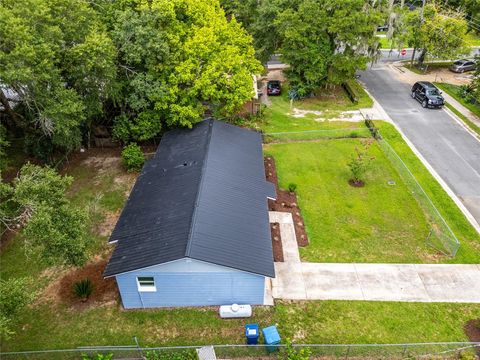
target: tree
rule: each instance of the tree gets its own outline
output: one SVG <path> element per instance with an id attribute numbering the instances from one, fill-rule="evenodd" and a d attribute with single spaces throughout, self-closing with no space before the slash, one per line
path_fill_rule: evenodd
<path id="1" fill-rule="evenodd" d="M 290 84 L 300 97 L 309 96 L 321 86 L 327 84 L 340 84 L 353 76 L 356 70 L 363 68 L 376 54 L 377 41 L 374 35 L 375 28 L 382 18 L 380 11 L 363 0 L 346 0 L 341 2 L 333 0 L 295 0 L 290 6 L 280 13 L 275 22 L 281 38 L 280 50 L 283 60 L 291 66 L 287 71 Z"/>
<path id="2" fill-rule="evenodd" d="M 116 73 L 115 66 L 115 49 L 96 13 L 85 0 L 5 0 L 0 3 L 0 76 L 1 82 L 0 99 L 8 128 L 22 129 L 27 136 L 36 143 L 47 142 L 53 146 L 42 146 L 46 149 L 58 148 L 67 151 L 77 148 L 81 141 L 81 127 L 87 125 L 92 116 L 101 114 L 103 102 L 113 93 Z"/>
<path id="3" fill-rule="evenodd" d="M 7 155 L 6 151 L 10 144 L 7 138 L 6 128 L 1 124 L 0 125 L 0 173 L 7 165 Z"/>
<path id="4" fill-rule="evenodd" d="M 465 40 L 465 35 L 467 31 L 467 23 L 462 13 L 449 10 L 443 9 L 434 4 L 426 4 L 423 10 L 420 8 L 411 11 L 407 9 L 401 12 L 398 27 L 394 35 L 398 47 L 409 46 L 422 51 L 419 57 L 419 63 L 423 63 L 428 58 L 452 59 L 458 56 L 469 52 Z M 412 57 L 412 63 L 415 56 L 415 50 Z"/>
<path id="5" fill-rule="evenodd" d="M 262 69 L 260 63 L 255 59 L 251 38 L 237 21 L 233 15 L 229 22 L 218 1 L 202 0 L 165 0 L 139 1 L 125 2 L 103 2 L 106 8 L 105 17 L 110 20 L 109 26 L 119 54 L 119 66 L 123 87 L 123 100 L 120 105 L 122 115 L 116 118 L 114 132 L 115 136 L 125 142 L 146 140 L 159 134 L 163 127 L 190 127 L 204 117 L 206 113 L 212 113 L 218 117 L 228 117 L 236 113 L 242 105 L 253 97 L 253 75 Z"/>
<path id="6" fill-rule="evenodd" d="M 0 221 L 10 229 L 23 228 L 26 251 L 31 253 L 34 249 L 41 251 L 43 257 L 52 263 L 75 265 L 82 265 L 86 259 L 87 236 L 86 238 L 87 215 L 84 211 L 74 208 L 66 196 L 66 192 L 72 181 L 71 177 L 58 175 L 52 168 L 39 166 L 27 163 L 21 169 L 18 176 L 13 182 L 12 186 L 4 184 L 0 187 L 0 199 L 2 199 L 2 207 L 0 207 Z"/>
<path id="7" fill-rule="evenodd" d="M 374 158 L 368 156 L 369 143 L 365 143 L 363 149 L 355 148 L 355 154 L 351 158 L 347 165 L 351 173 L 351 178 L 349 182 L 352 186 L 360 187 L 364 185 L 364 177 L 370 165 L 370 163 Z"/>

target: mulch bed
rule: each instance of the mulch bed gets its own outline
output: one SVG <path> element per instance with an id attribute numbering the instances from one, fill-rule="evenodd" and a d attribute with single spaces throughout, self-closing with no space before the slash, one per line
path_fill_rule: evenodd
<path id="1" fill-rule="evenodd" d="M 114 278 L 103 279 L 103 272 L 106 266 L 108 259 L 100 259 L 96 261 L 88 263 L 84 266 L 73 270 L 69 272 L 60 279 L 58 289 L 58 297 L 61 302 L 71 305 L 83 307 L 87 307 L 91 304 L 95 304 L 104 303 L 118 300 L 118 292 Z M 73 285 L 75 282 L 89 278 L 93 284 L 93 292 L 85 303 L 81 299 L 77 298 L 73 290 Z"/>
<path id="2" fill-rule="evenodd" d="M 480 342 L 480 319 L 475 319 L 467 322 L 464 327 L 464 331 L 467 336 L 471 342 Z M 477 355 L 480 356 L 480 348 L 477 348 Z"/>
<path id="3" fill-rule="evenodd" d="M 303 247 L 307 246 L 309 243 L 308 237 L 304 225 L 303 218 L 301 214 L 301 210 L 298 205 L 296 194 L 285 190 L 279 189 L 278 180 L 274 158 L 269 156 L 264 158 L 264 163 L 267 181 L 272 182 L 275 186 L 277 194 L 277 199 L 274 201 L 269 199 L 268 203 L 270 211 L 288 212 L 292 214 L 298 246 Z"/>
<path id="4" fill-rule="evenodd" d="M 281 237 L 280 228 L 280 224 L 278 223 L 270 223 L 272 241 L 273 253 L 274 261 L 277 262 L 282 262 L 284 261 L 282 244 Z"/>

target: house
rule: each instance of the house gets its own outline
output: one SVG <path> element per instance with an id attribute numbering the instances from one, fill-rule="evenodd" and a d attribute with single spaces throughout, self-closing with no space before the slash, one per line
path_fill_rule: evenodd
<path id="1" fill-rule="evenodd" d="M 226 304 L 264 304 L 264 293 L 267 279 L 275 276 L 267 203 L 267 198 L 275 198 L 275 187 L 265 179 L 261 137 L 258 133 L 214 120 L 208 119 L 197 124 L 191 129 L 172 130 L 164 135 L 154 157 L 146 163 L 133 189 L 110 238 L 115 247 L 104 273 L 105 278 L 115 276 L 124 308 L 138 308 L 219 305 Z"/>

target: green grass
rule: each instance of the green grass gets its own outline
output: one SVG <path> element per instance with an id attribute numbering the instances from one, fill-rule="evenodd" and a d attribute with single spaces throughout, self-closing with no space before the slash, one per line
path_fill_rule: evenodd
<path id="1" fill-rule="evenodd" d="M 477 33 L 472 32 L 468 32 L 470 33 L 467 33 L 465 39 L 468 47 L 469 46 L 480 46 L 480 38 Z"/>
<path id="2" fill-rule="evenodd" d="M 448 102 L 445 102 L 445 106 L 449 109 L 467 125 L 468 127 L 479 135 L 480 135 L 480 127 L 478 126 L 469 119 Z"/>
<path id="3" fill-rule="evenodd" d="M 223 320 L 218 317 L 217 309 L 121 310 L 118 303 L 84 310 L 75 310 L 64 307 L 54 307 L 47 305 L 38 305 L 23 312 L 17 320 L 17 334 L 10 341 L 2 343 L 2 351 L 73 348 L 89 345 L 131 345 L 135 335 L 142 346 L 199 345 L 206 344 L 244 344 L 244 323 L 257 323 L 262 327 L 277 323 L 282 339 L 291 338 L 297 343 L 393 343 L 467 341 L 462 327 L 468 320 L 480 317 L 480 304 L 444 304 L 344 301 L 313 301 L 308 302 L 279 302 L 272 308 L 256 307 L 252 318 Z"/>
<path id="4" fill-rule="evenodd" d="M 377 36 L 378 40 L 379 40 L 380 48 L 383 49 L 390 49 L 391 47 L 391 40 L 390 40 L 385 37 L 383 37 Z"/>
<path id="5" fill-rule="evenodd" d="M 455 258 L 441 256 L 428 246 L 425 241 L 430 229 L 424 213 L 377 144 L 373 143 L 369 150 L 371 156 L 375 157 L 366 176 L 366 186 L 362 188 L 353 188 L 347 183 L 350 176 L 347 164 L 356 147 L 361 147 L 361 139 L 347 139 L 302 143 L 270 144 L 265 147 L 266 153 L 275 157 L 280 186 L 285 189 L 290 182 L 298 184 L 297 194 L 310 242 L 309 246 L 301 249 L 302 258 L 306 261 L 321 262 L 341 262 L 458 263 L 480 263 L 480 236 L 469 223 L 453 201 L 445 192 L 407 145 L 396 130 L 389 123 L 377 122 L 383 135 L 404 161 L 438 209 L 461 243 L 460 249 Z M 393 179 L 397 185 L 391 186 L 386 183 Z"/>
<path id="6" fill-rule="evenodd" d="M 444 257 L 441 261 L 445 263 L 480 263 L 480 236 L 468 221 L 455 203 L 425 167 L 419 159 L 413 152 L 395 128 L 391 124 L 377 120 L 375 123 L 380 130 L 382 135 L 402 159 L 427 194 L 446 221 L 460 242 L 460 248 L 455 258 Z"/>
<path id="7" fill-rule="evenodd" d="M 369 156 L 375 157 L 365 178 L 365 188 L 354 188 L 348 184 L 350 174 L 347 164 L 357 148 L 362 148 L 362 141 L 357 139 L 344 139 L 307 143 L 273 144 L 265 147 L 265 152 L 275 158 L 280 187 L 286 188 L 289 183 L 296 183 L 299 204 L 301 208 L 310 242 L 308 246 L 300 250 L 303 261 L 318 262 L 365 262 L 410 263 L 427 262 L 433 251 L 425 245 L 425 240 L 429 232 L 429 227 L 422 211 L 377 144 L 374 141 L 369 149 Z M 390 180 L 395 181 L 395 186 L 387 185 Z"/>
<path id="8" fill-rule="evenodd" d="M 423 63 L 424 69 L 420 69 L 417 64 L 414 64 L 413 67 L 409 61 L 407 63 L 406 61 L 404 67 L 417 74 L 422 75 L 428 74 L 436 71 L 440 69 L 443 69 L 448 67 L 453 63 L 450 61 L 428 62 Z"/>
<path id="9" fill-rule="evenodd" d="M 349 82 L 359 98 L 359 102 L 355 104 L 350 101 L 343 88 L 338 87 L 331 89 L 323 89 L 319 90 L 320 95 L 312 98 L 292 102 L 288 99 L 287 92 L 287 87 L 285 87 L 282 95 L 277 97 L 269 97 L 272 104 L 265 109 L 265 118 L 255 125 L 260 128 L 266 133 L 313 130 L 323 130 L 343 128 L 357 128 L 359 123 L 334 121 L 345 111 L 357 110 L 361 108 L 367 108 L 373 106 L 373 101 L 363 89 L 355 80 Z M 292 116 L 294 108 L 305 111 L 318 111 L 322 114 L 305 113 L 303 117 L 296 117 Z M 326 119 L 323 121 L 315 121 L 319 118 Z"/>
<path id="10" fill-rule="evenodd" d="M 474 104 L 470 102 L 463 98 L 460 94 L 460 86 L 446 83 L 439 83 L 435 82 L 434 84 L 443 91 L 447 93 L 477 116 L 480 117 L 480 107 L 478 104 Z"/>

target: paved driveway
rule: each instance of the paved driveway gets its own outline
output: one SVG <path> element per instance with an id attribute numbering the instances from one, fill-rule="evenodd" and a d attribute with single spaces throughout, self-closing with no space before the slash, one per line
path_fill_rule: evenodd
<path id="1" fill-rule="evenodd" d="M 423 109 L 419 103 L 410 97 L 411 84 L 403 81 L 400 74 L 383 62 L 366 71 L 361 73 L 361 80 L 394 122 L 403 132 L 432 167 L 460 199 L 479 224 L 480 222 L 480 142 L 452 118 L 445 110 Z"/>
<path id="2" fill-rule="evenodd" d="M 280 229 L 285 262 L 275 262 L 275 270 L 276 276 L 272 281 L 272 292 L 273 298 L 280 299 L 303 300 L 358 300 L 440 302 L 461 302 L 480 303 L 480 265 L 430 264 L 369 264 L 347 263 L 304 263 L 300 261 L 291 213 L 270 212 L 270 221 L 280 223 Z"/>

